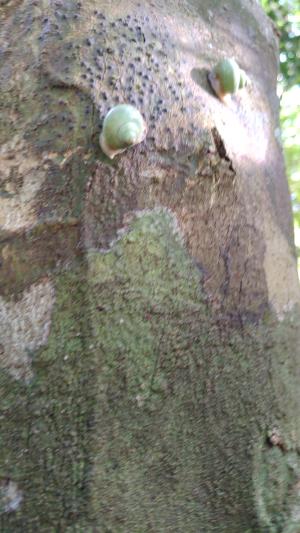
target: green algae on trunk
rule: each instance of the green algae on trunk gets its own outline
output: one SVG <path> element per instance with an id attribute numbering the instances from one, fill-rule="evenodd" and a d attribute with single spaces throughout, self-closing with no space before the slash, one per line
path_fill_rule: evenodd
<path id="1" fill-rule="evenodd" d="M 1 4 L 0 65 L 1 147 L 0 151 L 1 297 L 0 395 L 0 529 L 6 533 L 22 531 L 181 532 L 264 533 L 294 531 L 299 521 L 299 315 L 296 311 L 299 292 L 292 241 L 290 207 L 281 151 L 274 133 L 278 127 L 276 85 L 276 44 L 273 32 L 257 2 L 230 0 L 225 7 L 218 0 L 152 0 L 150 4 L 133 0 L 57 1 L 18 0 Z M 146 118 L 149 132 L 145 141 L 109 162 L 99 147 L 100 126 L 108 110 L 120 102 L 134 104 Z M 251 89 L 235 95 L 227 108 L 215 98 L 207 82 L 207 73 L 219 59 L 233 56 L 251 78 Z M 29 372 L 13 371 L 19 363 Z"/>

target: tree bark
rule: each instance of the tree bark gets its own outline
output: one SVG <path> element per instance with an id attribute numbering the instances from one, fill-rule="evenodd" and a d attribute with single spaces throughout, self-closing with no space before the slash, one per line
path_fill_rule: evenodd
<path id="1" fill-rule="evenodd" d="M 202 1 L 190 0 L 95 2 L 13 0 L 0 3 L 1 30 L 0 103 L 1 107 L 0 192 L 1 251 L 0 452 L 0 529 L 4 532 L 54 531 L 155 533 L 160 532 L 297 533 L 300 529 L 300 497 L 299 288 L 294 250 L 290 202 L 278 132 L 277 65 L 277 40 L 271 24 L 255 0 Z M 139 108 L 149 126 L 146 141 L 109 160 L 99 148 L 99 132 L 108 109 L 123 101 Z M 252 82 L 225 104 L 214 95 L 206 78 L 209 71 L 221 57 L 234 57 Z"/>

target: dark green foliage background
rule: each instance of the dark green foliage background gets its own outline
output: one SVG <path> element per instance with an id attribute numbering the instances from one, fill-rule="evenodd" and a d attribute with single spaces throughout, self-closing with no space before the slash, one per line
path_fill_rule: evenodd
<path id="1" fill-rule="evenodd" d="M 300 84 L 300 3 L 296 0 L 262 0 L 262 4 L 265 10 L 275 23 L 280 33 L 280 63 L 281 79 L 285 89 L 290 88 L 294 85 Z"/>

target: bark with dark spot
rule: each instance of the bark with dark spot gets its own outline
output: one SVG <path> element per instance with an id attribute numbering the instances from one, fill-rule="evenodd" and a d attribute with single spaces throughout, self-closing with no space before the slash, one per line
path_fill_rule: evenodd
<path id="1" fill-rule="evenodd" d="M 172 0 L 135 1 L 0 1 L 1 34 L 0 39 L 0 225 L 1 258 L 0 301 L 0 531 L 160 532 L 297 533 L 300 528 L 299 288 L 293 241 L 291 210 L 281 148 L 278 142 L 277 37 L 257 1 L 243 0 L 218 1 Z M 147 140 L 110 161 L 101 151 L 98 138 L 107 110 L 122 101 L 137 106 L 148 124 Z M 233 57 L 249 76 L 251 84 L 233 96 L 227 106 L 216 98 L 207 81 L 208 72 L 221 57 Z"/>

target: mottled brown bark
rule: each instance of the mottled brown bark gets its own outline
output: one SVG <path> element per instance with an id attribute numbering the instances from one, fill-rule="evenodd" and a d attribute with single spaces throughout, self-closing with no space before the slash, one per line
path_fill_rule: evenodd
<path id="1" fill-rule="evenodd" d="M 223 4 L 214 0 L 127 2 L 57 0 L 53 2 L 25 0 L 0 3 L 1 32 L 0 41 L 1 130 L 0 169 L 1 276 L 0 347 L 1 442 L 0 461 L 0 525 L 2 531 L 197 532 L 296 532 L 300 529 L 299 384 L 299 289 L 294 252 L 290 203 L 278 133 L 277 42 L 272 27 L 256 1 L 231 0 Z M 113 105 L 127 101 L 139 108 L 149 126 L 146 141 L 110 160 L 100 151 L 99 136 L 104 116 Z M 233 57 L 248 74 L 251 83 L 224 104 L 212 93 L 206 75 L 220 57 Z"/>

